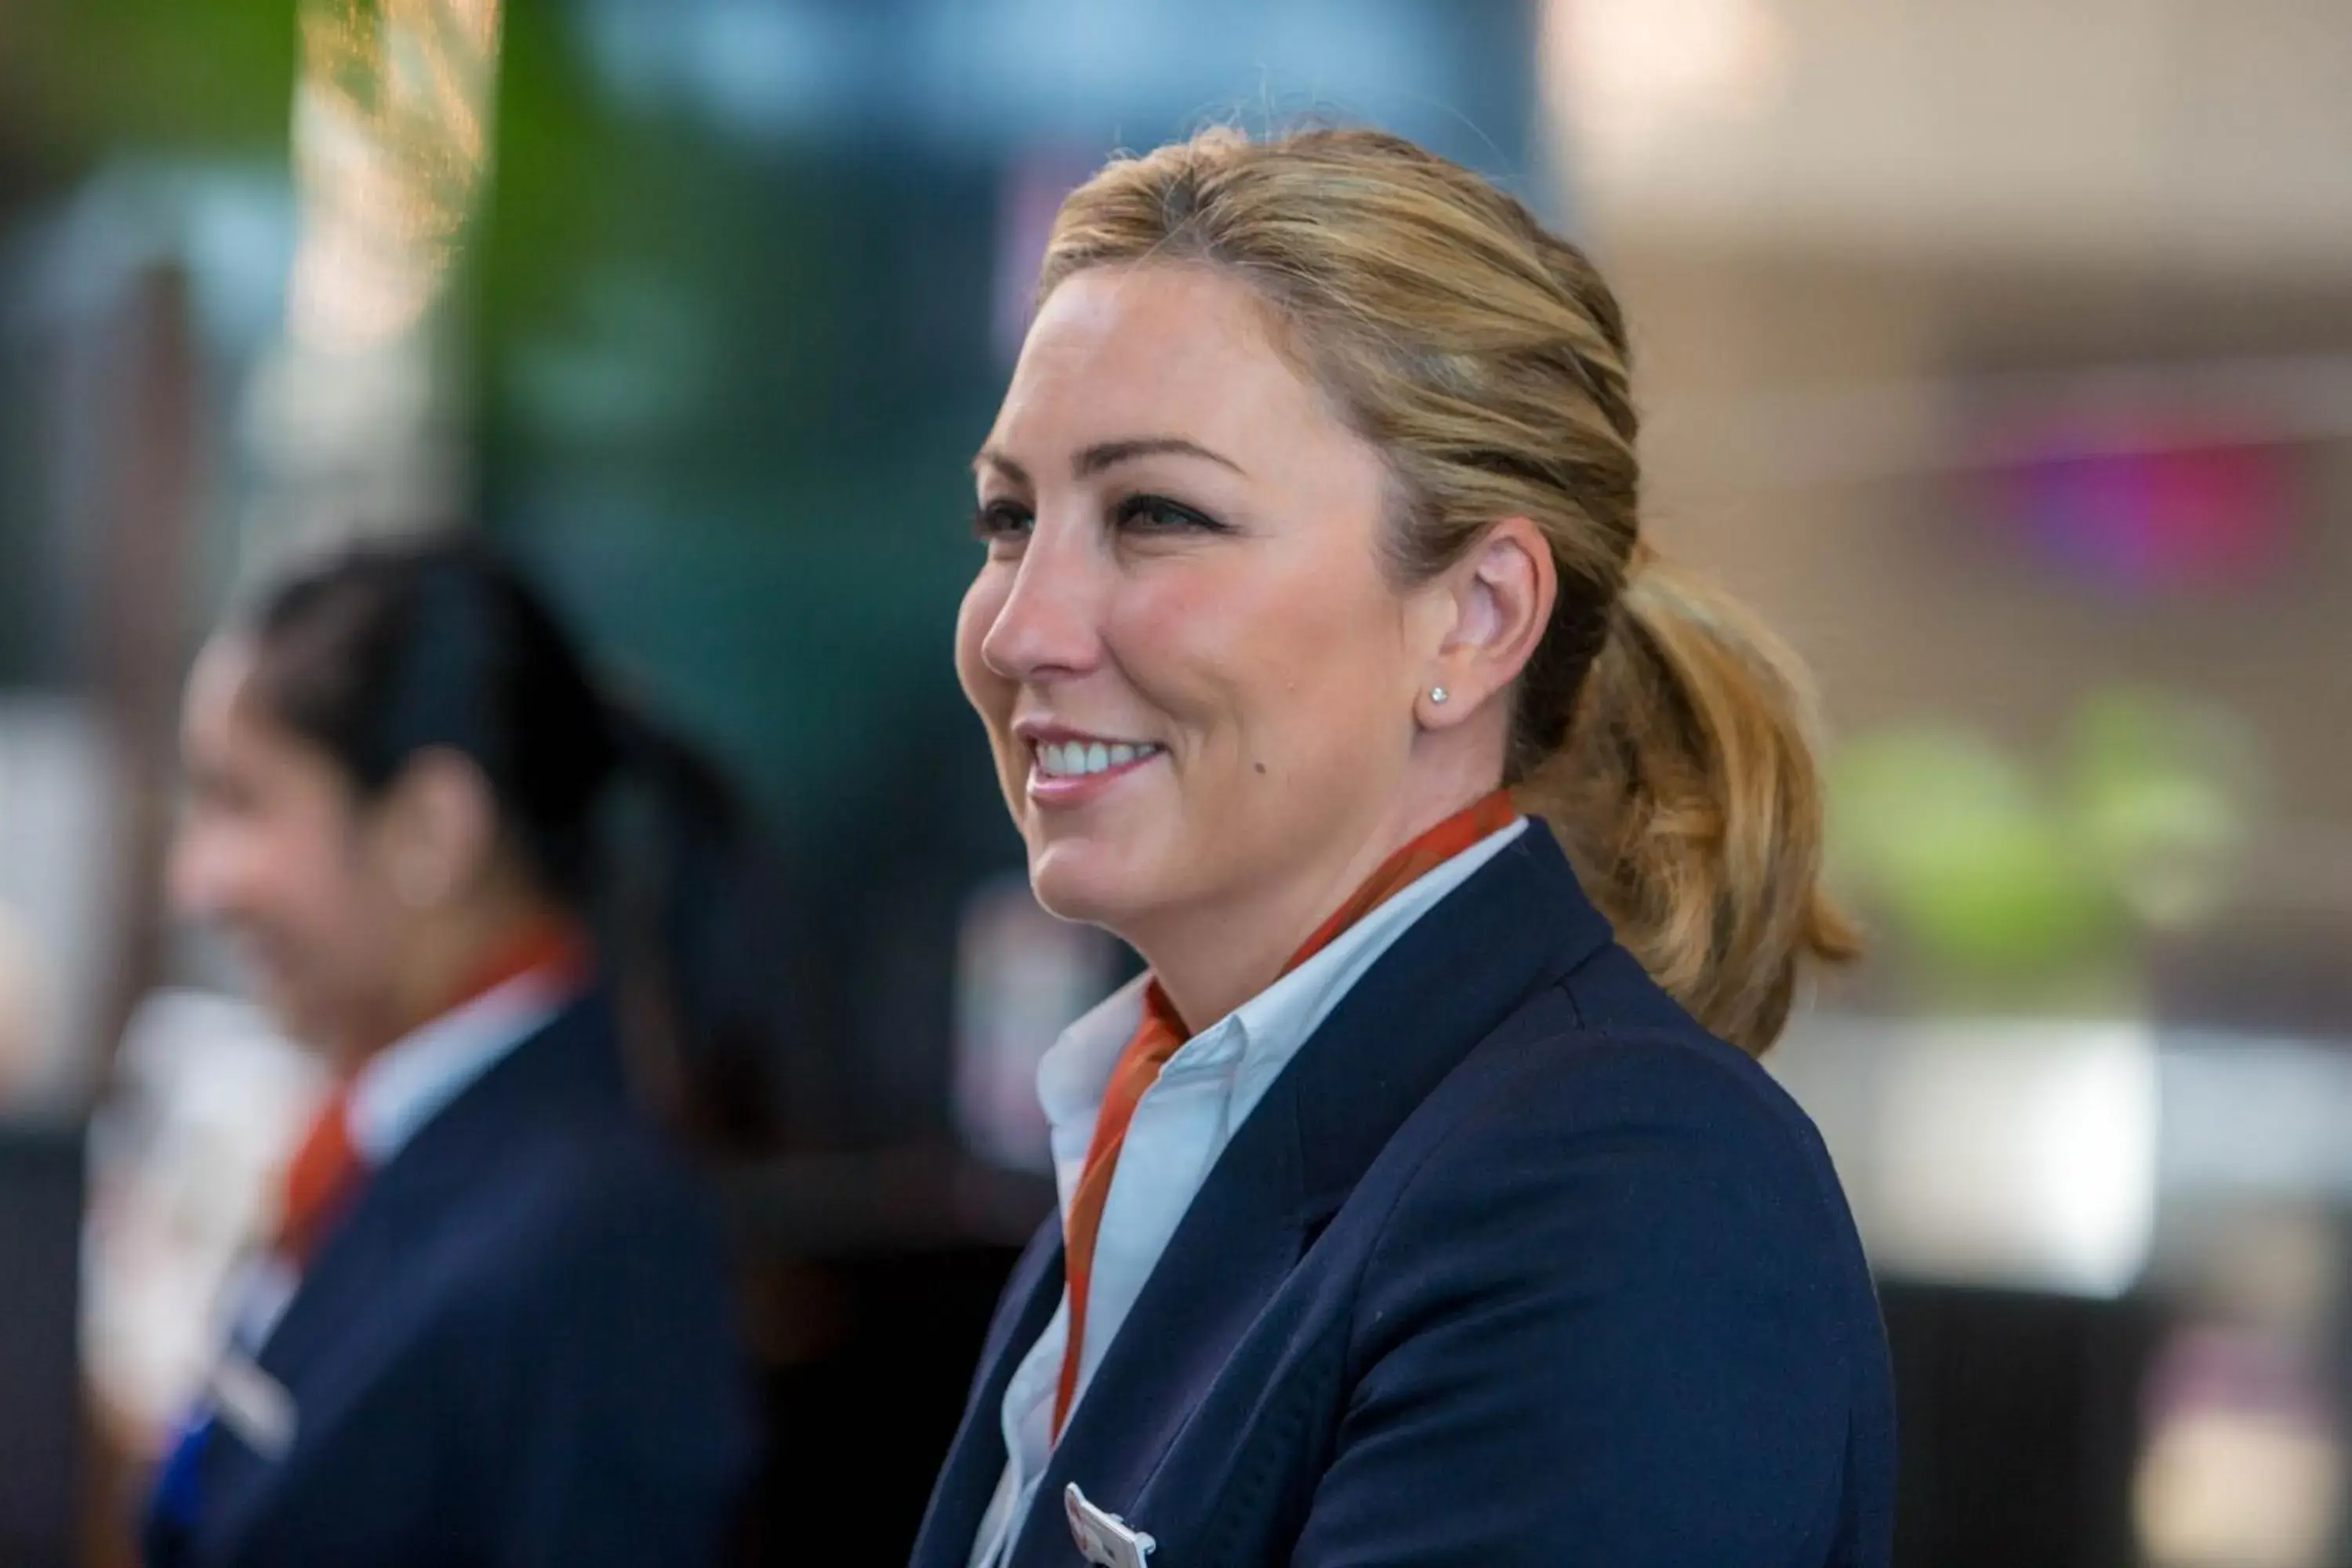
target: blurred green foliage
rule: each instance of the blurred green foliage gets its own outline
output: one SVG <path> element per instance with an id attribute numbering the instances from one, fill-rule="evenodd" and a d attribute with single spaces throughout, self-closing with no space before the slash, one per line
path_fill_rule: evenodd
<path id="1" fill-rule="evenodd" d="M 1901 726 L 1855 739 L 1843 747 L 1832 769 L 1832 855 L 1843 878 L 1860 892 L 1903 953 L 1935 989 L 2004 990 L 2038 996 L 2100 991 L 2128 981 L 2140 931 L 2197 921 L 2221 899 L 2261 784 L 2252 742 L 2222 715 L 2160 694 L 2122 689 L 2095 695 L 2074 714 L 2053 760 L 2038 768 L 1980 735 L 1940 725 Z"/>

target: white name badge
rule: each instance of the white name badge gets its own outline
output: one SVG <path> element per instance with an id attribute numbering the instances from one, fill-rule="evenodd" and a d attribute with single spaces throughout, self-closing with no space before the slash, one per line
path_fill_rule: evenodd
<path id="1" fill-rule="evenodd" d="M 208 1382 L 207 1390 L 221 1424 L 234 1433 L 256 1453 L 272 1461 L 283 1458 L 292 1446 L 296 1426 L 296 1409 L 292 1396 L 283 1384 L 242 1353 L 232 1351 L 221 1357 Z"/>
<path id="2" fill-rule="evenodd" d="M 1119 1517 L 1101 1510 L 1088 1500 L 1076 1483 L 1069 1483 L 1065 1490 L 1065 1507 L 1076 1545 L 1087 1562 L 1104 1568 L 1145 1568 L 1146 1559 L 1158 1544 L 1150 1535 L 1132 1530 Z"/>

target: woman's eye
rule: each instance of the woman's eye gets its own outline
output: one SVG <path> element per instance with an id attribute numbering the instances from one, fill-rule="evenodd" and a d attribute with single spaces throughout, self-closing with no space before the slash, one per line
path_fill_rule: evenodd
<path id="1" fill-rule="evenodd" d="M 1148 533 L 1207 532 L 1222 533 L 1229 531 L 1226 525 L 1192 508 L 1156 495 L 1138 495 L 1120 502 L 1116 512 L 1118 521 L 1123 529 Z"/>
<path id="2" fill-rule="evenodd" d="M 982 503 L 974 510 L 971 526 L 975 536 L 984 542 L 1018 539 L 1026 535 L 1034 525 L 1034 513 L 1027 508 L 1006 500 Z"/>

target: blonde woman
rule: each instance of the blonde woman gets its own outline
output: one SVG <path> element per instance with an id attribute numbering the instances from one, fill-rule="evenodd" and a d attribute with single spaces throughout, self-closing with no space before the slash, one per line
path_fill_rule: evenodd
<path id="1" fill-rule="evenodd" d="M 1476 176 L 1390 136 L 1319 131 L 1261 143 L 1222 132 L 1109 165 L 1064 205 L 1045 261 L 1036 319 L 976 468 L 983 559 L 963 606 L 956 653 L 1045 906 L 1127 939 L 1150 970 L 1058 1041 L 1040 1072 L 1064 1202 L 1010 1282 L 913 1558 L 919 1568 L 1071 1563 L 1773 1566 L 1877 1564 L 1888 1555 L 1894 1441 L 1886 1351 L 1869 1278 L 1833 1173 L 1811 1126 L 1753 1059 L 1780 1031 L 1803 963 L 1846 953 L 1849 934 L 1817 887 L 1821 816 L 1796 675 L 1774 643 L 1654 558 L 1643 540 L 1624 321 L 1587 259 Z"/>

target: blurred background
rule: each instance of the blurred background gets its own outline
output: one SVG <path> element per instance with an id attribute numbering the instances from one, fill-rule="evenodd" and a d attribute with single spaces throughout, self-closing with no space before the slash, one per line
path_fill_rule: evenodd
<path id="1" fill-rule="evenodd" d="M 188 657 L 239 585 L 301 542 L 467 516 L 528 559 L 625 681 L 725 756 L 759 803 L 792 876 L 791 967 L 772 982 L 800 1044 L 772 1067 L 772 1151 L 724 1172 L 776 1438 L 766 1506 L 792 1540 L 909 1541 L 1001 1276 L 1051 1201 L 1030 1071 L 1056 1030 L 1127 972 L 1114 944 L 1039 913 L 948 660 L 953 607 L 973 563 L 967 468 L 1022 332 L 1032 269 L 1059 195 L 1105 157 L 1215 122 L 1373 121 L 1490 173 L 1597 255 L 1633 316 L 1657 542 L 1747 595 L 1818 669 L 1832 734 L 1837 871 L 1874 931 L 1874 958 L 1818 999 L 1771 1060 L 1827 1133 L 1878 1267 L 1903 1398 L 1902 1565 L 2306 1568 L 2352 1563 L 2346 1426 L 2352 1267 L 2352 0 L 1988 0 L 1939 7 L 1811 0 L 8 0 L 0 5 L 0 1564 L 117 1563 L 142 1471 L 205 1363 L 222 1268 L 251 1236 L 320 1085 L 157 896 L 174 801 L 173 714 Z"/>

